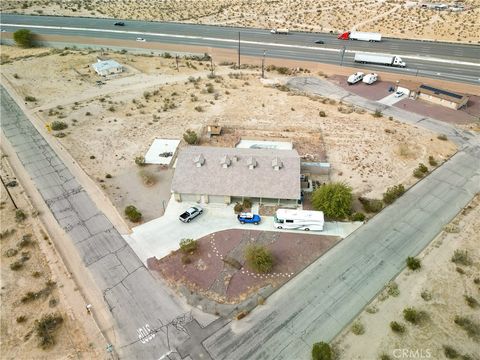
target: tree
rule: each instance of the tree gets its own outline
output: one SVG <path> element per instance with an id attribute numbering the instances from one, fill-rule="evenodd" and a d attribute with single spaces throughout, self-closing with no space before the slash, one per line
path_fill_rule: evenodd
<path id="1" fill-rule="evenodd" d="M 17 45 L 25 48 L 29 48 L 33 46 L 33 33 L 29 30 L 25 29 L 21 29 L 14 32 L 13 36 L 14 40 Z"/>
<path id="2" fill-rule="evenodd" d="M 342 219 L 348 216 L 351 212 L 352 198 L 352 188 L 346 184 L 337 182 L 324 185 L 316 189 L 312 197 L 312 203 L 315 209 L 323 211 L 328 218 L 337 219 Z"/>
<path id="3" fill-rule="evenodd" d="M 273 257 L 270 251 L 266 247 L 258 245 L 251 245 L 246 248 L 245 253 L 246 260 L 250 267 L 256 271 L 262 273 L 269 273 L 273 266 Z"/>
<path id="4" fill-rule="evenodd" d="M 320 343 L 315 343 L 312 348 L 312 360 L 332 360 L 333 356 L 331 348 L 329 344 L 324 342 L 318 342 Z"/>
<path id="5" fill-rule="evenodd" d="M 198 138 L 197 134 L 193 131 L 189 129 L 183 134 L 183 138 L 189 145 L 193 145 L 198 143 Z"/>

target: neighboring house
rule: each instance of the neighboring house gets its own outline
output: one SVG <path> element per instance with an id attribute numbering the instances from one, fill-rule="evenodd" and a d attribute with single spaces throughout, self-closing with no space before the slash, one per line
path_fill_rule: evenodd
<path id="1" fill-rule="evenodd" d="M 431 86 L 425 85 L 421 85 L 418 89 L 418 98 L 437 104 L 441 105 L 457 110 L 466 105 L 469 99 L 470 98 L 466 95 L 436 88 Z"/>
<path id="2" fill-rule="evenodd" d="M 172 185 L 172 192 L 177 201 L 189 201 L 223 203 L 241 202 L 245 197 L 260 203 L 290 205 L 294 205 L 300 197 L 300 158 L 296 150 L 254 149 L 191 146 L 182 150 L 178 155 Z"/>
<path id="3" fill-rule="evenodd" d="M 95 70 L 98 75 L 103 76 L 120 73 L 123 72 L 123 66 L 114 60 L 98 60 L 96 64 L 92 64 L 93 69 Z"/>

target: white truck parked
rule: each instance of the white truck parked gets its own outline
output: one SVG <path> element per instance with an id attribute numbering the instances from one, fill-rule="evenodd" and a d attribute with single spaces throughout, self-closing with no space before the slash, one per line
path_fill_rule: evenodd
<path id="1" fill-rule="evenodd" d="M 362 81 L 363 77 L 364 77 L 364 73 L 362 72 L 356 72 L 348 77 L 347 82 L 350 85 L 356 84 L 357 83 L 361 81 Z"/>
<path id="2" fill-rule="evenodd" d="M 354 61 L 358 63 L 366 63 L 382 65 L 400 67 L 405 67 L 406 63 L 398 56 L 394 55 L 386 55 L 370 53 L 355 53 Z"/>
<path id="3" fill-rule="evenodd" d="M 372 84 L 377 81 L 378 77 L 379 76 L 375 73 L 371 73 L 364 76 L 362 81 L 367 84 Z"/>
<path id="4" fill-rule="evenodd" d="M 273 34 L 282 34 L 287 35 L 289 34 L 289 30 L 285 28 L 276 28 L 269 31 Z"/>
<path id="5" fill-rule="evenodd" d="M 294 229 L 307 231 L 311 230 L 315 230 L 322 231 L 324 226 L 324 216 L 323 212 L 319 211 L 302 210 L 286 209 L 278 209 L 274 217 L 274 227 L 278 229 Z"/>

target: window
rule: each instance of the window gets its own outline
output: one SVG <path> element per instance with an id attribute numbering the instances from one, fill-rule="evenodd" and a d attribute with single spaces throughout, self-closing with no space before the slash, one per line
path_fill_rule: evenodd
<path id="1" fill-rule="evenodd" d="M 295 221 L 291 220 L 287 220 L 284 222 L 288 223 L 292 223 Z"/>

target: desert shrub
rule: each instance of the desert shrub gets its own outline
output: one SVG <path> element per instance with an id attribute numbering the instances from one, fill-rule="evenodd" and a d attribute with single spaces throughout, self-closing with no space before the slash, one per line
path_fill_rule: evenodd
<path id="1" fill-rule="evenodd" d="M 247 209 L 251 209 L 252 205 L 252 201 L 250 199 L 246 198 L 243 201 L 243 209 L 245 210 Z"/>
<path id="2" fill-rule="evenodd" d="M 150 92 L 146 91 L 144 91 L 143 96 L 147 101 L 152 95 Z"/>
<path id="3" fill-rule="evenodd" d="M 190 145 L 192 145 L 197 144 L 199 140 L 197 135 L 196 132 L 189 129 L 183 134 L 183 139 Z"/>
<path id="4" fill-rule="evenodd" d="M 184 254 L 183 254 L 181 258 L 181 260 L 182 264 L 186 265 L 191 263 L 192 261 L 192 260 L 188 255 Z"/>
<path id="5" fill-rule="evenodd" d="M 361 322 L 357 321 L 353 323 L 351 327 L 351 332 L 356 335 L 361 335 L 365 333 L 365 329 L 364 325 Z"/>
<path id="6" fill-rule="evenodd" d="M 238 270 L 239 270 L 242 268 L 242 264 L 237 260 L 235 258 L 228 256 L 226 256 L 222 259 L 224 263 L 228 264 L 234 268 Z"/>
<path id="7" fill-rule="evenodd" d="M 351 219 L 353 221 L 364 221 L 365 219 L 365 214 L 364 214 L 360 212 L 354 212 L 356 213 L 352 214 Z"/>
<path id="8" fill-rule="evenodd" d="M 427 290 L 423 290 L 420 295 L 421 295 L 422 299 L 426 301 L 430 301 L 432 298 L 432 294 L 431 292 Z"/>
<path id="9" fill-rule="evenodd" d="M 451 359 L 457 358 L 459 355 L 459 353 L 452 347 L 448 345 L 443 345 L 444 354 L 446 358 Z"/>
<path id="10" fill-rule="evenodd" d="M 112 178 L 112 175 L 108 173 L 105 175 L 105 178 L 110 179 Z"/>
<path id="11" fill-rule="evenodd" d="M 348 217 L 351 211 L 352 199 L 352 188 L 344 183 L 336 182 L 338 183 L 330 183 L 317 188 L 312 195 L 312 204 L 315 209 L 323 211 L 328 218 L 335 219 L 342 219 Z"/>
<path id="12" fill-rule="evenodd" d="M 397 333 L 404 333 L 406 329 L 404 325 L 398 322 L 394 321 L 393 321 L 391 322 L 390 323 L 390 327 L 392 330 L 393 331 Z"/>
<path id="13" fill-rule="evenodd" d="M 374 117 L 379 118 L 383 116 L 383 113 L 380 111 L 382 110 L 376 109 L 374 113 L 371 115 Z"/>
<path id="14" fill-rule="evenodd" d="M 67 136 L 67 134 L 63 132 L 58 132 L 53 135 L 54 136 L 58 138 L 63 138 Z"/>
<path id="15" fill-rule="evenodd" d="M 325 111 L 320 111 L 319 114 L 320 117 L 326 117 L 326 115 Z"/>
<path id="16" fill-rule="evenodd" d="M 46 314 L 39 320 L 35 321 L 35 331 L 39 340 L 39 344 L 42 349 L 46 349 L 54 345 L 55 341 L 54 334 L 58 327 L 62 324 L 63 320 L 62 316 L 59 314 Z"/>
<path id="17" fill-rule="evenodd" d="M 480 285 L 480 278 L 475 278 L 474 277 L 473 282 L 478 285 L 479 283 Z"/>
<path id="18" fill-rule="evenodd" d="M 391 357 L 387 354 L 384 353 L 380 355 L 380 360 L 391 360 Z"/>
<path id="19" fill-rule="evenodd" d="M 134 160 L 136 165 L 140 166 L 144 166 L 145 164 L 145 158 L 142 156 L 138 156 L 134 158 L 136 159 Z"/>
<path id="20" fill-rule="evenodd" d="M 198 105 L 199 106 L 195 106 L 194 109 L 195 110 L 198 112 L 204 112 L 204 108 L 203 107 Z M 196 99 L 195 101 L 199 99 L 195 97 Z"/>
<path id="21" fill-rule="evenodd" d="M 480 324 L 477 323 L 472 320 L 468 317 L 464 317 L 456 315 L 454 319 L 455 324 L 456 324 L 464 329 L 471 338 L 478 339 L 480 336 Z"/>
<path id="22" fill-rule="evenodd" d="M 320 342 L 313 344 L 312 351 L 312 360 L 333 360 L 334 356 L 333 357 L 333 352 L 329 344 L 324 342 Z"/>
<path id="23" fill-rule="evenodd" d="M 17 45 L 25 48 L 29 48 L 33 46 L 33 34 L 30 30 L 26 29 L 21 29 L 14 32 L 13 37 L 14 40 Z"/>
<path id="24" fill-rule="evenodd" d="M 473 297 L 468 295 L 464 295 L 465 300 L 468 306 L 472 308 L 477 308 L 479 306 L 479 302 Z"/>
<path id="25" fill-rule="evenodd" d="M 468 266 L 472 264 L 472 261 L 469 255 L 467 250 L 463 250 L 457 249 L 456 251 L 455 249 L 453 256 L 452 255 L 451 261 L 455 263 L 456 264 L 460 264 L 466 266 Z"/>
<path id="26" fill-rule="evenodd" d="M 10 265 L 10 269 L 14 271 L 16 271 L 22 269 L 24 265 L 24 262 L 20 260 L 18 260 L 16 261 L 11 264 Z"/>
<path id="27" fill-rule="evenodd" d="M 273 256 L 269 250 L 266 247 L 258 245 L 248 245 L 245 251 L 245 257 L 247 262 L 251 268 L 258 272 L 262 273 L 266 273 L 270 272 L 273 267 L 274 261 Z"/>
<path id="28" fill-rule="evenodd" d="M 403 315 L 405 320 L 413 324 L 418 324 L 427 317 L 426 313 L 422 311 L 419 311 L 412 307 L 408 307 L 410 308 L 405 308 L 403 311 Z"/>
<path id="29" fill-rule="evenodd" d="M 413 257 L 407 257 L 406 261 L 407 267 L 411 270 L 417 270 L 421 268 L 421 262 L 420 260 Z"/>
<path id="30" fill-rule="evenodd" d="M 23 235 L 21 240 L 18 242 L 17 246 L 20 248 L 26 247 L 32 245 L 33 243 L 32 238 L 31 240 L 32 236 L 31 234 L 27 234 Z"/>
<path id="31" fill-rule="evenodd" d="M 464 275 L 465 273 L 465 271 L 461 268 L 460 267 L 456 267 L 456 271 L 460 274 Z"/>
<path id="32" fill-rule="evenodd" d="M 244 208 L 242 203 L 239 203 L 237 202 L 234 207 L 234 211 L 235 213 L 239 213 L 242 212 Z"/>
<path id="33" fill-rule="evenodd" d="M 66 129 L 68 126 L 65 122 L 59 121 L 53 121 L 51 124 L 51 129 L 55 131 L 58 131 Z"/>
<path id="34" fill-rule="evenodd" d="M 138 211 L 136 207 L 132 205 L 128 205 L 124 210 L 125 214 L 130 221 L 134 222 L 138 222 L 140 221 L 142 217 L 142 213 Z"/>
<path id="35" fill-rule="evenodd" d="M 18 251 L 19 250 L 15 249 L 11 248 L 13 249 L 8 249 L 5 253 L 4 255 L 7 257 L 12 257 L 16 255 L 17 255 Z"/>
<path id="36" fill-rule="evenodd" d="M 20 76 L 16 73 L 14 73 L 13 76 L 15 79 L 20 79 Z"/>
<path id="37" fill-rule="evenodd" d="M 422 178 L 423 177 L 428 173 L 428 169 L 424 164 L 420 163 L 417 168 L 414 169 L 413 172 L 414 177 L 418 178 Z"/>
<path id="38" fill-rule="evenodd" d="M 392 281 L 388 283 L 386 288 L 387 290 L 387 294 L 391 296 L 396 297 L 400 294 L 400 289 L 399 291 L 398 285 L 396 282 Z"/>
<path id="39" fill-rule="evenodd" d="M 0 235 L 0 239 L 3 239 L 8 237 L 17 231 L 15 230 L 17 229 L 11 228 L 13 229 L 7 229 L 1 232 Z"/>
<path id="40" fill-rule="evenodd" d="M 26 322 L 27 318 L 26 316 L 22 315 L 20 317 L 19 315 L 16 319 L 17 324 L 18 323 L 22 323 Z"/>
<path id="41" fill-rule="evenodd" d="M 197 249 L 198 247 L 198 243 L 196 240 L 188 238 L 185 238 L 181 240 L 179 244 L 181 251 L 186 254 L 190 254 L 194 253 Z"/>
<path id="42" fill-rule="evenodd" d="M 22 222 L 27 219 L 27 214 L 22 210 L 21 209 L 17 209 L 15 213 L 15 218 L 17 222 Z"/>
<path id="43" fill-rule="evenodd" d="M 374 314 L 378 312 L 379 311 L 378 307 L 374 306 L 376 305 L 372 305 L 368 307 L 365 310 L 366 312 L 370 314 Z"/>
<path id="44" fill-rule="evenodd" d="M 388 188 L 386 191 L 383 195 L 383 202 L 387 204 L 391 204 L 392 203 L 399 197 L 405 193 L 405 189 L 403 185 L 399 184 Z"/>
<path id="45" fill-rule="evenodd" d="M 383 204 L 382 200 L 374 199 L 368 199 L 363 197 L 359 197 L 359 200 L 362 205 L 364 209 L 367 213 L 376 213 L 382 210 L 383 206 Z"/>
<path id="46" fill-rule="evenodd" d="M 25 101 L 31 102 L 35 102 L 37 99 L 35 97 L 31 96 L 25 96 Z"/>
<path id="47" fill-rule="evenodd" d="M 277 67 L 276 70 L 279 74 L 286 75 L 287 75 L 291 74 L 291 70 L 289 68 L 285 67 Z"/>
<path id="48" fill-rule="evenodd" d="M 437 166 L 438 164 L 438 163 L 434 158 L 433 156 L 429 156 L 428 161 L 429 161 L 429 165 L 432 166 Z"/>
<path id="49" fill-rule="evenodd" d="M 157 175 L 150 171 L 145 169 L 143 169 L 139 171 L 139 175 L 142 179 L 143 184 L 146 186 L 152 186 L 156 184 L 158 180 L 158 179 Z"/>
<path id="50" fill-rule="evenodd" d="M 445 134 L 441 134 L 437 136 L 437 139 L 444 141 L 448 140 L 447 136 Z"/>

